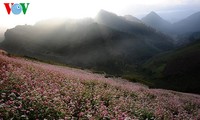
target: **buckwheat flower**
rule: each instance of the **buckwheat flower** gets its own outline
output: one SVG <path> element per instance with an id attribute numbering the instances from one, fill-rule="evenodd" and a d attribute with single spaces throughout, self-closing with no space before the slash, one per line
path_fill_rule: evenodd
<path id="1" fill-rule="evenodd" d="M 6 93 L 2 93 L 1 96 L 3 98 L 7 97 L 6 96 Z"/>
<path id="2" fill-rule="evenodd" d="M 79 114 L 80 117 L 84 115 L 83 111 L 82 113 L 81 111 Z"/>
<path id="3" fill-rule="evenodd" d="M 105 117 L 106 116 L 108 115 L 108 111 L 107 110 L 103 110 L 102 113 Z"/>
<path id="4" fill-rule="evenodd" d="M 93 116 L 90 114 L 85 115 L 88 117 L 86 118 L 91 118 Z"/>
<path id="5" fill-rule="evenodd" d="M 17 97 L 18 100 L 22 100 L 22 97 Z"/>
<path id="6" fill-rule="evenodd" d="M 16 108 L 21 109 L 22 108 L 22 104 L 21 104 Z"/>
<path id="7" fill-rule="evenodd" d="M 129 117 L 127 117 L 123 120 L 131 120 L 131 118 Z"/>
<path id="8" fill-rule="evenodd" d="M 12 97 L 15 98 L 16 97 L 15 93 L 12 92 L 8 97 Z"/>
<path id="9" fill-rule="evenodd" d="M 22 120 L 23 119 L 27 119 L 26 120 L 29 118 L 25 115 L 21 115 Z"/>
<path id="10" fill-rule="evenodd" d="M 4 80 L 2 79 L 0 79 L 0 84 L 3 84 L 4 82 Z"/>
<path id="11" fill-rule="evenodd" d="M 9 106 L 10 105 L 14 103 L 14 102 L 10 100 L 6 102 Z"/>
<path id="12" fill-rule="evenodd" d="M 6 105 L 4 103 L 2 104 L 0 104 L 0 108 L 2 108 Z"/>

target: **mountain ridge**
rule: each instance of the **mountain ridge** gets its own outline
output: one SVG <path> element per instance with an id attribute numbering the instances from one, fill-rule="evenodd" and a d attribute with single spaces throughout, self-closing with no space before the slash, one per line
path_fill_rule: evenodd
<path id="1" fill-rule="evenodd" d="M 166 33 L 169 34 L 170 34 L 172 25 L 171 23 L 165 20 L 156 13 L 153 11 L 151 12 L 141 19 L 145 24 L 150 26 L 158 30 L 159 31 L 160 31 L 166 34 Z"/>
<path id="2" fill-rule="evenodd" d="M 175 35 L 189 33 L 194 32 L 198 32 L 200 31 L 200 27 L 199 23 L 200 19 L 200 12 L 196 12 L 185 18 L 177 22 L 171 24 L 171 23 L 165 20 L 156 13 L 156 12 L 153 11 L 151 12 L 141 19 L 141 21 L 142 21 L 146 24 L 164 33 L 169 35 L 172 34 L 172 36 Z"/>
<path id="3" fill-rule="evenodd" d="M 200 30 L 200 23 L 199 25 L 200 17 L 200 11 L 195 13 L 194 13 L 191 15 L 180 21 L 173 24 L 174 28 L 175 28 L 175 32 L 177 32 L 179 34 L 183 34 L 191 32 L 199 32 Z"/>

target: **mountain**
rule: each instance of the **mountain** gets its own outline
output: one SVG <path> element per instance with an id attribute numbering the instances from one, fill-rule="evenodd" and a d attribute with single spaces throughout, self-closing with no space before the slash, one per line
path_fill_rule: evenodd
<path id="1" fill-rule="evenodd" d="M 147 72 L 154 80 L 154 84 L 155 82 L 156 87 L 162 87 L 160 88 L 170 89 L 187 92 L 200 93 L 200 70 L 199 72 L 200 66 L 200 40 L 198 37 L 198 40 L 188 45 L 181 48 L 179 48 L 173 51 L 161 54 L 152 58 L 147 62 L 143 65 L 145 70 L 149 72 Z"/>
<path id="2" fill-rule="evenodd" d="M 200 12 L 196 12 L 198 13 L 195 13 L 184 19 L 180 21 L 173 24 L 174 31 L 178 34 L 182 34 L 195 32 L 199 32 L 200 30 L 200 23 L 199 25 L 200 21 L 199 23 L 200 19 Z"/>
<path id="3" fill-rule="evenodd" d="M 134 37 L 121 32 L 115 31 L 111 29 L 101 25 L 99 25 L 93 22 L 85 20 L 76 21 L 72 20 L 66 20 L 66 21 L 56 25 L 53 25 L 52 24 L 52 20 L 48 21 L 39 22 L 34 26 L 27 26 L 29 25 L 22 26 L 18 26 L 12 29 L 6 31 L 5 36 L 5 40 L 2 44 L 8 51 L 16 54 L 20 54 L 37 58 L 51 60 L 63 63 L 74 64 L 79 65 L 94 64 L 99 61 L 103 61 L 106 59 L 110 52 L 112 52 L 112 55 L 118 54 L 121 49 L 123 50 L 119 44 L 126 44 L 122 42 L 129 41 L 134 41 Z"/>
<path id="4" fill-rule="evenodd" d="M 200 17 L 200 12 L 195 13 L 188 17 L 178 22 L 172 24 L 168 22 L 162 18 L 157 14 L 155 12 L 151 12 L 143 18 L 142 17 L 142 22 L 146 23 L 145 24 L 150 26 L 161 32 L 170 36 L 174 38 L 174 43 L 179 46 L 184 45 L 186 45 L 190 43 L 190 41 L 187 41 L 190 39 L 191 35 L 195 34 L 200 31 L 200 23 L 199 25 Z"/>
<path id="5" fill-rule="evenodd" d="M 147 26 L 148 25 L 156 29 L 157 30 L 162 32 L 166 34 L 170 34 L 171 32 L 171 30 L 172 24 L 160 17 L 159 15 L 152 11 L 153 12 L 151 12 L 147 15 L 141 19 L 143 23 L 144 22 Z"/>
<path id="6" fill-rule="evenodd" d="M 135 35 L 137 34 L 141 34 L 148 31 L 148 29 L 146 29 L 146 26 L 143 25 L 137 22 L 132 22 L 125 19 L 124 17 L 118 16 L 116 14 L 103 10 L 101 10 L 97 15 L 95 19 L 97 22 L 97 23 L 105 25 L 116 30 L 117 30 L 129 33 L 134 33 Z M 144 27 L 145 27 L 145 28 L 141 28 Z"/>
<path id="7" fill-rule="evenodd" d="M 137 66 L 153 56 L 159 53 L 173 48 L 173 45 L 170 41 L 171 39 L 161 34 L 156 33 L 155 31 L 148 27 L 143 24 L 131 22 L 126 20 L 111 13 L 105 15 L 107 15 L 106 19 L 113 18 L 108 22 L 112 23 L 118 22 L 122 26 L 116 26 L 119 28 L 117 29 L 110 27 L 114 24 L 101 24 L 92 19 L 73 20 L 69 19 L 65 20 L 51 20 L 41 21 L 37 23 L 33 26 L 26 25 L 20 26 L 16 26 L 15 28 L 7 30 L 5 34 L 5 40 L 0 45 L 0 47 L 9 52 L 15 54 L 17 54 L 34 58 L 47 61 L 52 61 L 65 64 L 86 68 L 102 71 L 112 74 L 123 74 L 124 71 L 130 70 L 135 70 Z M 120 28 L 123 30 L 119 30 Z"/>
<path id="8" fill-rule="evenodd" d="M 104 10 L 101 10 L 97 15 L 95 19 L 97 22 L 97 23 L 105 25 L 114 29 L 117 30 L 129 33 L 141 38 L 148 44 L 157 49 L 161 51 L 163 51 L 171 49 L 173 45 L 172 44 L 173 40 L 172 39 L 168 37 L 163 34 L 157 32 L 153 29 L 150 27 L 148 27 L 142 23 L 135 22 L 127 20 L 123 17 L 117 16 L 117 15 Z"/>

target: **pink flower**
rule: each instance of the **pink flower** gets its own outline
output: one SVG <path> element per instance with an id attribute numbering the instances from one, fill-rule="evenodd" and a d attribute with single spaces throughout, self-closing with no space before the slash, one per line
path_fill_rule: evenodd
<path id="1" fill-rule="evenodd" d="M 84 115 L 83 111 L 82 113 L 81 111 L 79 114 L 80 117 Z"/>

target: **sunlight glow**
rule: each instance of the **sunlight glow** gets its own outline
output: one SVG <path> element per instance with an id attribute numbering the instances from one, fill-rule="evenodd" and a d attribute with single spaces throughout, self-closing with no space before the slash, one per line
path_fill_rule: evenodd
<path id="1" fill-rule="evenodd" d="M 102 9 L 112 12 L 113 12 L 119 15 L 123 15 L 127 14 L 136 15 L 147 14 L 148 12 L 155 11 L 178 5 L 194 4 L 194 5 L 198 3 L 199 5 L 199 0 L 50 0 L 17 0 L 1 0 L 0 3 L 0 9 L 1 25 L 0 27 L 3 26 L 13 27 L 18 24 L 35 24 L 36 21 L 52 18 L 76 18 L 91 17 L 95 17 L 99 10 Z M 7 2 L 12 2 L 16 3 L 25 2 L 30 3 L 28 10 L 26 15 L 8 15 L 3 4 L 3 3 Z"/>

